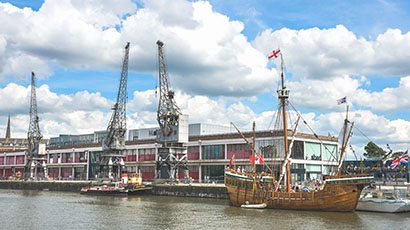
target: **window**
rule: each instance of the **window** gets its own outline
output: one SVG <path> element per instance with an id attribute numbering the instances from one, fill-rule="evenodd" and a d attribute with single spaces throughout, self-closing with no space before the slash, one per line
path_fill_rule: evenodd
<path id="1" fill-rule="evenodd" d="M 292 158 L 295 159 L 303 159 L 304 157 L 304 143 L 301 141 L 294 141 L 292 149 Z"/>
<path id="2" fill-rule="evenodd" d="M 318 143 L 313 143 L 305 142 L 305 148 L 306 160 L 321 160 L 321 145 Z"/>
<path id="3" fill-rule="evenodd" d="M 246 144 L 229 144 L 227 145 L 227 149 L 228 155 L 227 153 L 227 158 L 230 159 L 235 155 L 235 158 L 238 159 L 248 159 L 252 152 L 251 148 Z"/>
<path id="4" fill-rule="evenodd" d="M 324 144 L 323 151 L 323 160 L 326 161 L 337 161 L 337 147 L 336 145 L 332 145 Z"/>
<path id="5" fill-rule="evenodd" d="M 275 154 L 276 149 L 274 147 L 273 140 L 257 140 L 255 144 L 255 148 L 256 150 L 259 154 L 263 154 L 264 158 L 273 158 Z"/>
<path id="6" fill-rule="evenodd" d="M 206 146 L 202 146 L 202 158 L 205 159 L 223 159 L 224 154 L 223 145 L 204 145 Z"/>
<path id="7" fill-rule="evenodd" d="M 335 173 L 336 171 L 337 173 L 337 166 L 328 166 L 324 165 L 323 168 L 323 175 L 331 175 Z"/>
<path id="8" fill-rule="evenodd" d="M 205 183 L 212 182 L 223 183 L 224 179 L 224 171 L 225 169 L 223 165 L 205 165 L 207 166 L 202 166 L 203 172 L 203 176 Z"/>
<path id="9" fill-rule="evenodd" d="M 321 165 L 306 165 L 306 171 L 309 172 L 321 172 L 322 170 L 322 169 Z"/>
<path id="10" fill-rule="evenodd" d="M 155 148 L 149 148 L 145 149 L 139 149 L 139 155 L 142 155 L 155 154 Z"/>
<path id="11" fill-rule="evenodd" d="M 195 153 L 199 152 L 199 146 L 189 146 L 188 149 L 188 153 Z"/>

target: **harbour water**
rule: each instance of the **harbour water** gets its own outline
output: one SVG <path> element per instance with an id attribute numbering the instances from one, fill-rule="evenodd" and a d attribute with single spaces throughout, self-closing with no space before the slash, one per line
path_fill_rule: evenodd
<path id="1" fill-rule="evenodd" d="M 410 229 L 410 213 L 391 214 L 363 212 L 345 213 L 274 210 L 255 210 L 243 209 L 229 206 L 228 200 L 201 198 L 192 198 L 160 196 L 123 197 L 87 196 L 69 192 L 36 191 L 26 190 L 0 190 L 0 218 L 1 222 L 0 229 L 116 229 L 236 229 L 334 229 Z"/>

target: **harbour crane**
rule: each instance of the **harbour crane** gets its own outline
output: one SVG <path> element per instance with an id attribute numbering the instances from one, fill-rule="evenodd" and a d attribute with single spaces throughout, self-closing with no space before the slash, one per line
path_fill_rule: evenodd
<path id="1" fill-rule="evenodd" d="M 103 151 L 100 162 L 100 177 L 105 178 L 113 179 L 115 180 L 120 178 L 121 172 L 124 165 L 124 161 L 123 161 L 125 146 L 126 122 L 126 115 L 127 89 L 128 68 L 129 52 L 130 44 L 128 41 L 125 48 L 120 81 L 118 93 L 116 102 L 112 108 L 113 112 L 107 128 L 107 135 L 103 141 Z"/>
<path id="2" fill-rule="evenodd" d="M 26 161 L 24 173 L 24 178 L 28 179 L 29 178 L 31 179 L 43 177 L 44 178 L 48 178 L 46 163 L 45 152 L 45 144 L 41 144 L 42 135 L 40 131 L 39 124 L 39 120 L 37 108 L 36 92 L 35 79 L 35 74 L 36 73 L 32 72 L 31 79 L 31 88 L 30 111 L 30 120 L 28 132 L 28 148 L 26 152 Z M 44 175 L 39 175 L 42 167 Z"/>
<path id="3" fill-rule="evenodd" d="M 155 175 L 156 179 L 163 179 L 168 182 L 173 183 L 177 182 L 179 170 L 183 170 L 185 182 L 189 182 L 188 162 L 187 155 L 188 129 L 188 115 L 182 114 L 175 101 L 175 94 L 170 87 L 168 75 L 166 69 L 166 64 L 164 52 L 164 42 L 157 40 L 159 64 L 159 101 L 157 115 L 157 120 L 160 128 L 157 132 L 157 141 L 161 146 L 158 148 L 158 152 L 156 160 L 156 168 Z"/>

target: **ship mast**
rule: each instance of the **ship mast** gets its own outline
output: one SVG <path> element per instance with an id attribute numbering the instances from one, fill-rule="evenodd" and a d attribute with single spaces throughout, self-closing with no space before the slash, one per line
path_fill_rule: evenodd
<path id="1" fill-rule="evenodd" d="M 283 115 L 283 134 L 284 142 L 285 154 L 285 158 L 283 159 L 287 159 L 289 152 L 288 144 L 288 140 L 287 135 L 288 137 L 287 128 L 287 122 L 286 105 L 289 95 L 289 91 L 286 87 L 284 81 L 284 63 L 282 53 L 280 54 L 281 60 L 281 89 L 277 89 L 278 96 L 280 103 Z M 290 171 L 289 162 L 287 162 L 286 165 L 286 174 L 287 192 L 290 192 Z"/>
<path id="2" fill-rule="evenodd" d="M 349 131 L 347 131 L 349 121 L 348 120 L 348 111 L 349 107 L 347 104 L 346 113 L 346 117 L 344 122 L 343 135 L 342 143 L 338 165 L 338 170 L 337 175 L 340 176 L 341 174 L 343 160 L 346 147 L 349 142 L 352 132 L 354 124 L 355 123 L 352 123 Z M 346 133 L 348 132 L 348 134 L 346 137 Z"/>

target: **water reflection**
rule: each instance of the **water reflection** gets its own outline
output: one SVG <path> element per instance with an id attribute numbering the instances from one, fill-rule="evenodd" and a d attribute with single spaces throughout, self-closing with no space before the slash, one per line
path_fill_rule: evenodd
<path id="1" fill-rule="evenodd" d="M 0 207 L 3 211 L 1 215 L 2 219 L 2 229 L 68 229 L 151 229 L 283 229 L 385 229 L 402 228 L 410 222 L 410 213 L 400 214 L 386 214 L 362 212 L 346 213 L 279 210 L 268 209 L 262 210 L 256 210 L 244 209 L 230 206 L 227 200 L 156 196 L 109 197 L 105 196 L 86 196 L 73 193 L 68 193 L 45 191 L 34 191 L 0 190 Z M 16 218 L 24 215 L 24 222 Z"/>

